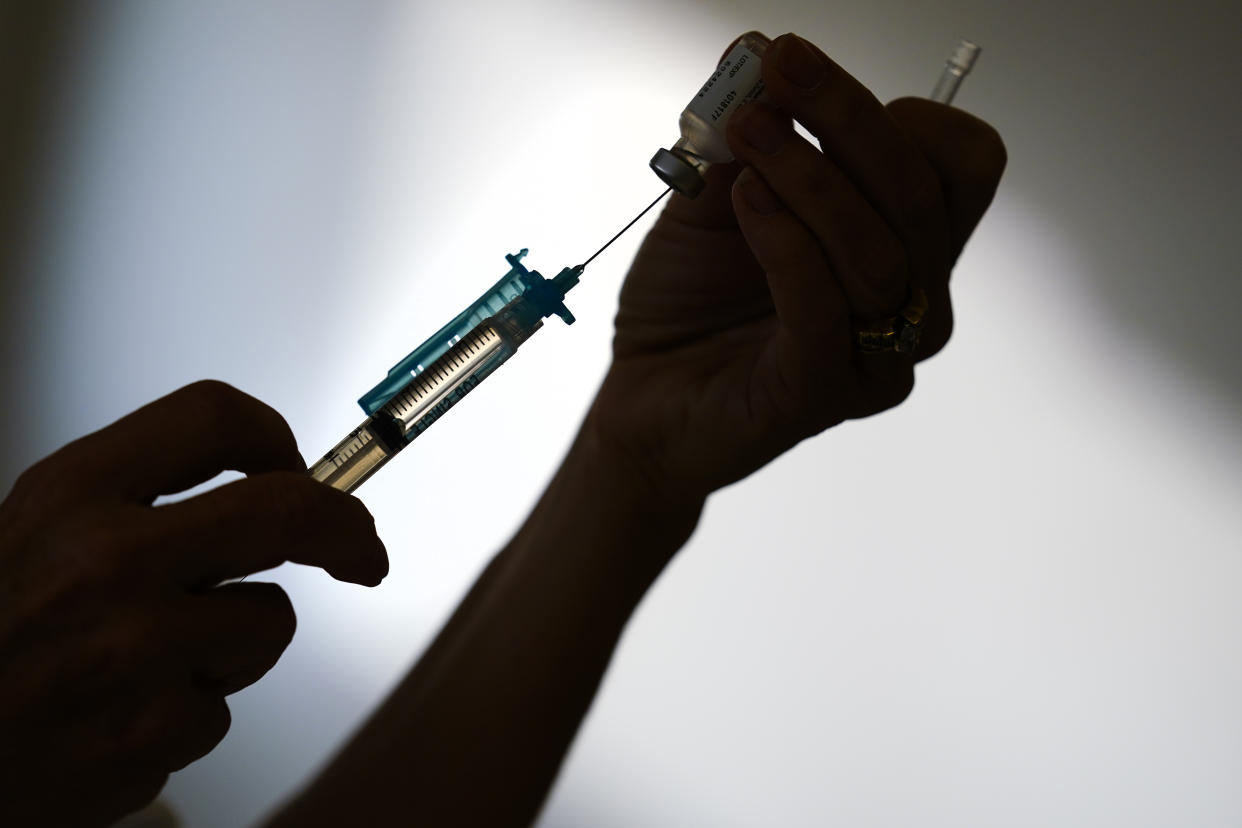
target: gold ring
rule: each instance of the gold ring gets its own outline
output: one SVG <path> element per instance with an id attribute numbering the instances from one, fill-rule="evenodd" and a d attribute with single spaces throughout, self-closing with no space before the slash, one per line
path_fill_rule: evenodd
<path id="1" fill-rule="evenodd" d="M 853 330 L 856 347 L 863 353 L 878 353 L 889 352 L 913 354 L 917 347 L 928 307 L 926 294 L 920 289 L 912 288 L 907 305 L 896 315 L 887 319 L 855 323 Z"/>

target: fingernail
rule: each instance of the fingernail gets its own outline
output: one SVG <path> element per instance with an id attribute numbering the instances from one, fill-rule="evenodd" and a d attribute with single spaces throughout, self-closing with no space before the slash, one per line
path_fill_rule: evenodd
<path id="1" fill-rule="evenodd" d="M 805 41 L 795 35 L 791 36 L 781 44 L 781 49 L 777 61 L 777 68 L 782 75 L 794 85 L 807 90 L 813 89 L 822 82 L 826 74 L 827 69 L 821 57 L 813 51 Z"/>
<path id="2" fill-rule="evenodd" d="M 787 121 L 763 105 L 754 103 L 745 105 L 735 116 L 741 120 L 740 129 L 746 142 L 763 154 L 770 155 L 778 151 L 784 144 L 791 129 Z"/>
<path id="3" fill-rule="evenodd" d="M 752 167 L 747 167 L 739 175 L 736 181 L 736 185 L 740 190 L 743 200 L 757 213 L 764 215 L 770 215 L 780 210 L 782 205 L 779 199 L 757 172 Z"/>

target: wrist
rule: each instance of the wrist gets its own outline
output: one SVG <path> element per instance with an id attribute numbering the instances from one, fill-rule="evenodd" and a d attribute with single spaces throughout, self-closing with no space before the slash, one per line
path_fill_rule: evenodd
<path id="1" fill-rule="evenodd" d="M 573 557 L 565 556 L 564 565 L 585 567 L 607 579 L 609 587 L 629 584 L 639 596 L 693 533 L 705 499 L 666 485 L 629 455 L 601 437 L 588 417 L 559 469 L 531 515 L 509 547 L 518 554 L 563 554 L 574 549 Z"/>

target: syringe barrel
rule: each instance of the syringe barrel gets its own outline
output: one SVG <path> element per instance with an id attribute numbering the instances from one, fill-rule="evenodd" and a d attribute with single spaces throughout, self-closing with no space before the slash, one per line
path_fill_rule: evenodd
<path id="1" fill-rule="evenodd" d="M 398 426 L 404 444 L 411 441 L 425 430 L 515 352 L 519 343 L 492 317 L 479 324 L 437 360 L 416 376 L 377 411 L 375 417 L 386 417 Z"/>
<path id="2" fill-rule="evenodd" d="M 366 421 L 343 440 L 310 469 L 311 477 L 346 492 L 351 492 L 378 470 L 388 460 L 416 438 L 509 358 L 525 340 L 542 326 L 542 317 L 520 296 L 508 304 L 497 314 L 482 321 L 398 391 Z"/>
<path id="3" fill-rule="evenodd" d="M 515 299 L 539 288 L 545 280 L 537 271 L 529 271 L 520 262 L 528 251 L 524 248 L 517 253 L 506 257 L 511 269 L 467 308 L 390 369 L 387 376 L 358 401 L 366 414 L 373 415 L 401 389 L 407 385 L 411 377 L 423 371 L 487 318 L 499 315 Z M 573 320 L 563 306 L 545 312 L 564 313 L 567 323 Z"/>
<path id="4" fill-rule="evenodd" d="M 346 492 L 353 491 L 502 364 L 553 314 L 570 325 L 575 319 L 564 303 L 565 294 L 577 284 L 585 265 L 563 268 L 552 280 L 525 268 L 520 261 L 528 250 L 506 256 L 511 268 L 490 290 L 390 370 L 387 376 L 358 401 L 369 417 L 308 470 L 313 478 Z"/>
<path id="5" fill-rule="evenodd" d="M 369 418 L 326 454 L 308 470 L 314 479 L 346 492 L 352 492 L 381 467 L 399 449 L 378 434 L 382 422 Z"/>

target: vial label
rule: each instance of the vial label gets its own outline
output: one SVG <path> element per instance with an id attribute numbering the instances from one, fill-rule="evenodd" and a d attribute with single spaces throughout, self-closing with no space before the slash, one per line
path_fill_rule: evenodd
<path id="1" fill-rule="evenodd" d="M 760 96 L 764 90 L 760 57 L 740 43 L 730 51 L 716 71 L 704 85 L 686 109 L 717 129 L 722 129 L 730 116 L 740 105 Z"/>

